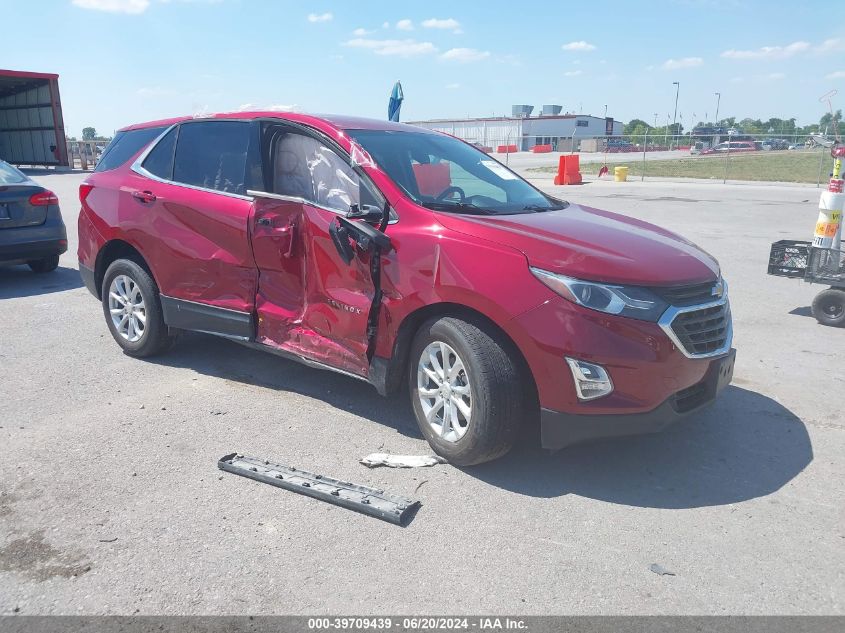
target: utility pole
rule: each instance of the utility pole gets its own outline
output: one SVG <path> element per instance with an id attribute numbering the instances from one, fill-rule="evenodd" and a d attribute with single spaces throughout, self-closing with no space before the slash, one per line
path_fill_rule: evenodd
<path id="1" fill-rule="evenodd" d="M 718 116 L 719 110 L 720 100 L 721 94 L 720 92 L 714 92 L 715 96 L 717 96 L 717 102 L 715 118 L 715 124 L 718 128 L 719 122 Z"/>
<path id="2" fill-rule="evenodd" d="M 675 136 L 677 132 L 676 124 L 677 120 L 677 112 L 679 92 L 679 82 L 677 81 L 672 83 L 676 86 L 676 94 L 674 114 L 673 121 L 673 145 L 675 141 Z"/>

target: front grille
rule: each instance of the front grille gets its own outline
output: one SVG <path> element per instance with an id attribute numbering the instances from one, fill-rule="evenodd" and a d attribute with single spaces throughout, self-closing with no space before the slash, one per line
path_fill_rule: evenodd
<path id="1" fill-rule="evenodd" d="M 678 341 L 690 356 L 702 356 L 715 353 L 724 349 L 727 345 L 731 327 L 731 318 L 729 305 L 726 300 L 724 303 L 678 313 L 671 322 L 670 326 Z"/>
<path id="2" fill-rule="evenodd" d="M 717 282 L 707 282 L 699 284 L 670 287 L 652 287 L 651 290 L 666 301 L 669 304 L 675 306 L 687 306 L 705 303 L 712 301 L 715 297 L 712 292 Z"/>

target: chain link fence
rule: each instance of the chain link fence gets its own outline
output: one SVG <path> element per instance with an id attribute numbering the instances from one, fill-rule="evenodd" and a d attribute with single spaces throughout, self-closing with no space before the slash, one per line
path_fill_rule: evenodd
<path id="1" fill-rule="evenodd" d="M 491 154 L 510 167 L 535 173 L 555 173 L 560 154 L 579 154 L 582 173 L 588 176 L 606 166 L 612 178 L 615 166 L 628 166 L 628 178 L 696 178 L 722 181 L 741 180 L 806 183 L 819 185 L 826 183 L 833 165 L 828 151 L 807 135 L 793 134 L 762 134 L 679 135 L 661 132 L 652 134 L 581 138 L 576 135 L 568 137 L 510 136 L 480 140 L 469 138 L 464 139 L 484 151 Z"/>
<path id="2" fill-rule="evenodd" d="M 555 174 L 560 154 L 579 154 L 582 173 L 589 177 L 607 166 L 607 172 L 612 178 L 615 166 L 627 166 L 629 178 L 696 178 L 720 181 L 737 180 L 808 183 L 820 186 L 828 180 L 833 164 L 828 150 L 806 135 L 750 135 L 742 134 L 702 136 L 696 135 L 675 136 L 662 132 L 642 135 L 624 135 L 613 137 L 566 137 L 505 135 L 501 138 L 485 138 L 483 142 L 473 138 L 464 139 L 512 168 L 532 174 L 542 173 Z M 68 155 L 71 169 L 93 170 L 107 145 L 107 141 L 68 141 Z"/>

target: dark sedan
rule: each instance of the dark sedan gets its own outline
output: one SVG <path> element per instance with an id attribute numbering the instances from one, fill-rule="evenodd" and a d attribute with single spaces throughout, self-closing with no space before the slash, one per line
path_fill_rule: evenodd
<path id="1" fill-rule="evenodd" d="M 35 273 L 46 273 L 58 268 L 59 256 L 67 250 L 67 239 L 66 230 L 60 211 L 58 198 L 54 193 L 37 184 L 16 168 L 0 159 L 0 265 L 17 264 L 27 264 Z"/>

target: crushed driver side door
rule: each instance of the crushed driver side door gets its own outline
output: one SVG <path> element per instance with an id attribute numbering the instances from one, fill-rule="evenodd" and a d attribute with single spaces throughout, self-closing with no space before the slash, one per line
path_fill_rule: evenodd
<path id="1" fill-rule="evenodd" d="M 264 123 L 262 131 L 262 156 L 266 192 L 249 191 L 255 200 L 250 221 L 253 252 L 259 272 L 256 307 L 258 317 L 257 342 L 362 377 L 368 375 L 368 319 L 376 292 L 371 268 L 373 251 L 355 242 L 359 232 L 354 228 L 364 220 L 347 220 L 345 216 L 352 209 L 372 209 L 384 204 L 380 194 L 351 167 L 348 158 L 327 140 L 299 128 L 277 123 Z M 348 261 L 336 245 L 338 222 L 352 223 L 345 236 L 353 255 Z M 361 231 L 375 231 L 386 240 L 386 236 L 369 225 Z"/>

